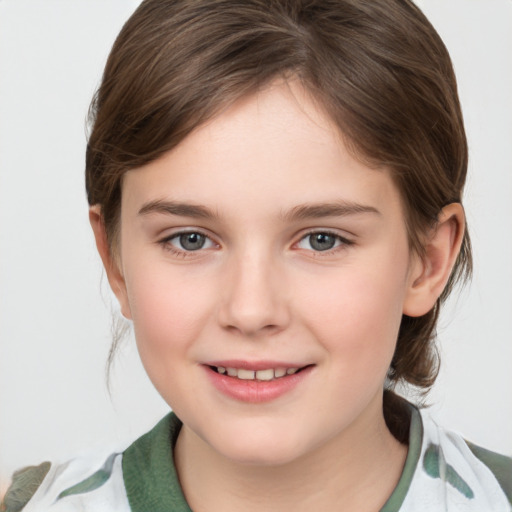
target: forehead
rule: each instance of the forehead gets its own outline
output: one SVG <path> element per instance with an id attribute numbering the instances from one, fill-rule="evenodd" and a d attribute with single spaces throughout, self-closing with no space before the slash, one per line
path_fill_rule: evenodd
<path id="1" fill-rule="evenodd" d="M 123 205 L 135 205 L 170 197 L 175 200 L 196 202 L 208 205 L 220 211 L 230 207 L 246 213 L 263 203 L 268 213 L 290 209 L 299 204 L 341 200 L 368 204 L 380 210 L 400 207 L 399 195 L 387 169 L 372 169 L 354 157 L 348 149 L 338 128 L 299 83 L 280 80 L 270 84 L 259 92 L 240 100 L 194 131 L 175 148 L 159 159 L 139 169 L 127 173 L 123 182 Z"/>

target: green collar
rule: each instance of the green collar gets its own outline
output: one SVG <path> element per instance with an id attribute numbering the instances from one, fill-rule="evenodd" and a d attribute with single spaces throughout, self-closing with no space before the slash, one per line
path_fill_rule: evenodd
<path id="1" fill-rule="evenodd" d="M 138 439 L 124 452 L 122 461 L 123 475 L 126 491 L 132 512 L 146 512 L 150 510 L 180 512 L 191 512 L 180 486 L 172 454 L 182 424 L 175 414 L 171 413 L 164 418 L 149 432 Z M 409 439 L 409 449 L 402 475 L 394 491 L 380 512 L 398 512 L 407 494 L 420 456 L 423 433 L 422 421 L 419 412 L 415 407 L 411 406 L 411 419 Z"/>
<path id="2" fill-rule="evenodd" d="M 123 475 L 126 491 L 132 512 L 162 511 L 183 512 L 191 512 L 183 494 L 178 478 L 173 458 L 174 447 L 182 424 L 173 412 L 165 417 L 149 432 L 138 439 L 124 452 L 122 461 Z"/>
<path id="3" fill-rule="evenodd" d="M 411 483 L 421 454 L 421 450 L 423 439 L 423 426 L 419 410 L 410 403 L 409 408 L 411 414 L 411 418 L 409 432 L 409 439 L 408 452 L 402 474 L 399 481 L 392 494 L 383 507 L 380 512 L 398 512 L 402 505 L 408 492 Z"/>

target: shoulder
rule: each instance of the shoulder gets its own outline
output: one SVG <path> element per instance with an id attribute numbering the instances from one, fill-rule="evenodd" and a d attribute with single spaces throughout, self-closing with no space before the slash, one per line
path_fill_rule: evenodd
<path id="1" fill-rule="evenodd" d="M 173 461 L 172 453 L 182 422 L 171 412 L 150 431 L 139 438 L 121 453 L 96 453 L 73 459 L 63 464 L 57 464 L 46 462 L 17 471 L 13 476 L 12 483 L 5 496 L 4 503 L 0 505 L 0 512 L 75 512 L 87 510 L 87 512 L 128 512 L 132 510 L 146 511 L 150 503 L 150 510 L 171 510 L 190 511 L 180 487 Z"/>
<path id="2" fill-rule="evenodd" d="M 44 462 L 37 466 L 28 466 L 17 471 L 13 474 L 12 483 L 5 495 L 1 510 L 5 510 L 8 512 L 22 510 L 35 493 L 45 478 L 51 467 L 51 462 Z"/>
<path id="3" fill-rule="evenodd" d="M 509 511 L 512 503 L 512 458 L 495 453 L 467 442 L 461 435 L 441 427 L 424 411 L 421 411 L 422 422 L 424 431 L 421 462 L 421 469 L 426 478 L 443 485 L 448 496 L 452 497 L 454 501 L 474 506 L 476 510 L 504 510 Z"/>
<path id="4" fill-rule="evenodd" d="M 46 461 L 38 466 L 30 466 L 14 473 L 12 483 L 5 496 L 3 505 L 5 512 L 40 512 L 49 511 L 53 512 L 83 510 L 98 512 L 112 510 L 122 512 L 130 510 L 124 487 L 122 472 L 122 454 L 114 453 L 110 454 L 96 454 L 71 460 L 63 464 L 52 464 Z"/>
<path id="5" fill-rule="evenodd" d="M 512 504 L 512 458 L 486 449 L 467 441 L 466 443 L 473 455 L 491 471 L 501 486 L 511 504 Z"/>

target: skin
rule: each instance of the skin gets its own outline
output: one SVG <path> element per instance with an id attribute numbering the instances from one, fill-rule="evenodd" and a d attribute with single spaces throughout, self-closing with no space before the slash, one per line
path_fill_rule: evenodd
<path id="1" fill-rule="evenodd" d="M 393 354 L 402 314 L 421 315 L 430 310 L 445 285 L 461 243 L 464 221 L 461 205 L 449 205 L 440 213 L 438 228 L 425 235 L 426 258 L 421 259 L 410 253 L 401 199 L 387 169 L 370 169 L 349 153 L 336 127 L 297 83 L 278 81 L 237 103 L 187 137 L 177 148 L 144 167 L 127 173 L 123 178 L 119 257 L 113 260 L 105 236 L 99 205 L 91 208 L 90 219 L 109 279 L 125 316 L 132 319 L 141 360 L 155 387 L 184 423 L 174 454 L 181 484 L 194 511 L 221 510 L 338 510 L 341 502 L 347 510 L 376 511 L 385 503 L 399 479 L 408 449 L 396 441 L 385 425 L 382 406 L 383 383 Z M 226 397 L 211 384 L 203 363 L 227 359 L 288 361 L 299 367 L 311 365 L 310 372 L 290 391 L 270 402 L 252 404 Z M 207 235 L 202 249 L 186 252 L 177 235 L 185 230 Z M 332 233 L 333 248 L 325 251 L 314 250 L 310 233 Z M 337 204 L 337 211 L 313 211 L 302 206 Z M 203 213 L 182 207 L 201 206 Z"/>

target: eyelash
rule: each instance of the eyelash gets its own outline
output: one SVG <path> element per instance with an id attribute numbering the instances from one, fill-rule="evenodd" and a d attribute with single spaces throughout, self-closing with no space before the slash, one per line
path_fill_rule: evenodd
<path id="1" fill-rule="evenodd" d="M 184 235 L 199 235 L 207 240 L 212 244 L 218 246 L 212 239 L 210 236 L 198 230 L 192 230 L 188 231 L 182 231 L 175 233 L 160 240 L 157 243 L 162 246 L 165 250 L 178 257 L 185 258 L 192 257 L 196 253 L 202 252 L 203 246 L 196 250 L 179 249 L 173 246 L 171 241 L 179 238 Z M 331 255 L 350 246 L 354 245 L 354 242 L 332 231 L 326 230 L 312 230 L 301 236 L 301 238 L 293 245 L 296 246 L 313 235 L 324 235 L 332 237 L 340 244 L 332 248 L 323 250 L 303 249 L 314 254 L 314 257 L 322 257 Z"/>
<path id="2" fill-rule="evenodd" d="M 305 249 L 312 253 L 316 257 L 324 257 L 329 256 L 335 254 L 339 251 L 346 250 L 349 246 L 355 245 L 353 241 L 346 238 L 333 231 L 320 229 L 318 230 L 312 230 L 304 234 L 300 239 L 295 245 L 297 245 L 303 241 L 307 239 L 313 235 L 326 235 L 334 238 L 336 243 L 337 241 L 340 244 L 332 248 L 321 251 L 322 250 L 313 250 Z"/>
<path id="3" fill-rule="evenodd" d="M 198 253 L 202 252 L 202 247 L 196 250 L 179 249 L 173 246 L 171 241 L 179 238 L 184 235 L 199 235 L 203 237 L 213 245 L 218 246 L 212 239 L 211 237 L 199 230 L 184 230 L 186 231 L 181 231 L 168 236 L 158 241 L 158 244 L 162 246 L 165 250 L 169 252 L 173 255 L 178 257 L 185 258 L 192 257 L 194 253 Z"/>

